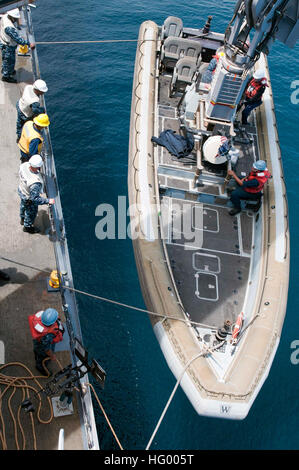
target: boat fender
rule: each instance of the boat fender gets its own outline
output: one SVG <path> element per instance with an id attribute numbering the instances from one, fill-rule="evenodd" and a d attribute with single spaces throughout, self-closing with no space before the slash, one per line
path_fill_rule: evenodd
<path id="1" fill-rule="evenodd" d="M 243 323 L 243 317 L 244 315 L 242 311 L 238 316 L 233 330 L 231 343 L 234 345 L 237 343 L 237 338 L 241 330 Z"/>

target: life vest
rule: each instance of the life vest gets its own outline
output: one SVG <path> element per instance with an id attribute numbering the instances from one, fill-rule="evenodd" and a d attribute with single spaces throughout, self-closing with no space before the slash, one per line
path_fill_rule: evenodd
<path id="1" fill-rule="evenodd" d="M 28 317 L 30 331 L 33 339 L 40 341 L 42 337 L 50 333 L 56 336 L 54 338 L 51 344 L 61 342 L 63 338 L 64 329 L 62 324 L 59 318 L 57 320 L 53 325 L 47 326 L 43 325 L 41 318 L 43 311 L 40 311 L 35 314 Z"/>
<path id="2" fill-rule="evenodd" d="M 20 110 L 27 118 L 33 116 L 33 114 L 31 106 L 33 103 L 39 102 L 39 97 L 35 94 L 34 90 L 33 85 L 27 85 L 25 88 L 21 98 L 20 98 L 18 103 Z"/>
<path id="3" fill-rule="evenodd" d="M 17 46 L 17 42 L 12 39 L 8 34 L 7 35 L 5 31 L 6 27 L 15 28 L 14 24 L 8 16 L 6 13 L 1 19 L 0 32 L 0 39 L 2 44 L 13 47 Z"/>
<path id="4" fill-rule="evenodd" d="M 214 61 L 214 65 L 215 65 L 212 71 L 213 76 L 214 75 L 216 71 L 220 56 L 217 54 L 215 55 L 214 56 L 213 54 L 212 59 L 215 59 L 216 60 L 216 64 Z M 210 61 L 210 65 L 211 63 L 213 61 Z"/>
<path id="5" fill-rule="evenodd" d="M 251 193 L 258 193 L 263 190 L 264 185 L 271 176 L 270 172 L 267 170 L 262 171 L 264 172 L 259 172 L 251 171 L 247 178 L 246 177 L 245 181 L 250 181 L 254 179 L 258 180 L 259 184 L 258 186 L 254 187 L 245 187 L 243 188 L 246 192 Z"/>
<path id="6" fill-rule="evenodd" d="M 266 85 L 267 87 L 267 81 L 265 77 L 264 79 L 260 80 L 258 80 L 252 79 L 249 84 L 245 92 L 246 97 L 250 99 L 254 99 L 260 90 L 261 88 L 265 88 Z"/>
<path id="7" fill-rule="evenodd" d="M 35 173 L 30 170 L 30 162 L 26 162 L 20 165 L 19 174 L 19 189 L 23 196 L 27 199 L 30 197 L 30 188 L 33 184 L 37 183 L 41 183 L 43 188 L 43 182 L 42 175 L 39 173 L 41 172 Z M 41 192 L 43 192 L 42 188 Z"/>
<path id="8" fill-rule="evenodd" d="M 33 121 L 27 121 L 24 125 L 22 129 L 22 133 L 18 143 L 18 146 L 24 153 L 29 154 L 29 150 L 30 142 L 34 139 L 38 138 L 41 142 L 38 146 L 38 153 L 42 152 L 41 151 L 42 146 L 43 142 L 43 138 L 41 134 L 38 130 L 35 129 Z"/>
<path id="9" fill-rule="evenodd" d="M 217 54 L 212 56 L 214 60 L 215 58 L 217 62 L 216 63 L 215 67 L 212 72 L 212 74 L 216 74 L 215 73 L 219 60 L 219 55 Z"/>

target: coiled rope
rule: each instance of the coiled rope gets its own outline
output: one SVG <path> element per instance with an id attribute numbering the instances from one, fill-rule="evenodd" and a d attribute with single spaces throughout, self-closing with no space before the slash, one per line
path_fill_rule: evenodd
<path id="1" fill-rule="evenodd" d="M 0 394 L 0 422 L 1 426 L 0 433 L 0 440 L 3 450 L 8 450 L 6 435 L 6 428 L 2 410 L 3 398 L 11 388 L 11 393 L 7 400 L 7 406 L 9 410 L 10 416 L 13 422 L 14 434 L 15 442 L 17 450 L 26 450 L 26 436 L 21 421 L 21 405 L 18 407 L 17 418 L 16 418 L 12 409 L 11 402 L 18 389 L 22 390 L 22 402 L 30 397 L 30 390 L 37 397 L 39 401 L 37 413 L 37 419 L 42 424 L 50 424 L 54 417 L 52 403 L 49 396 L 47 399 L 50 411 L 50 417 L 46 420 L 41 418 L 42 403 L 42 399 L 39 393 L 42 389 L 42 384 L 37 380 L 41 378 L 45 379 L 50 377 L 50 373 L 48 371 L 48 376 L 34 376 L 30 369 L 22 363 L 18 362 L 12 362 L 0 366 L 0 386 L 5 386 L 4 390 Z M 110 429 L 120 449 L 124 450 L 115 432 L 100 400 L 92 384 L 86 383 L 91 389 L 99 406 Z M 20 377 L 4 375 L 1 371 L 12 366 L 24 368 L 29 375 Z M 38 450 L 37 445 L 37 440 L 34 419 L 32 413 L 29 413 L 31 422 L 33 445 L 34 450 Z M 39 388 L 38 390 L 27 382 L 30 381 L 34 381 Z M 43 362 L 43 366 L 47 370 L 45 363 L 50 358 L 45 358 Z M 22 437 L 22 447 L 19 443 L 19 432 Z M 56 361 L 61 369 L 64 368 L 56 357 Z M 78 388 L 74 388 L 78 391 Z"/>
<path id="2" fill-rule="evenodd" d="M 48 396 L 47 399 L 50 411 L 50 417 L 46 420 L 41 418 L 42 400 L 38 392 L 43 388 L 38 380 L 39 378 L 48 378 L 45 376 L 34 376 L 30 369 L 22 363 L 18 362 L 12 362 L 1 366 L 0 367 L 0 385 L 4 386 L 4 390 L 0 394 L 0 417 L 1 423 L 0 438 L 3 450 L 8 450 L 6 438 L 6 430 L 2 410 L 3 399 L 10 389 L 12 389 L 11 393 L 7 400 L 8 407 L 11 418 L 13 422 L 15 442 L 17 450 L 20 450 L 18 432 L 20 432 L 22 436 L 22 450 L 26 450 L 26 438 L 23 427 L 21 423 L 21 404 L 18 408 L 17 419 L 15 417 L 11 405 L 12 398 L 19 388 L 22 392 L 22 402 L 25 398 L 29 399 L 30 391 L 33 392 L 39 401 L 37 413 L 37 419 L 42 424 L 49 424 L 53 418 L 53 410 L 51 401 Z M 2 373 L 3 370 L 11 366 L 24 368 L 28 375 L 26 376 L 17 377 L 15 376 L 9 376 Z M 31 412 L 30 415 L 34 450 L 37 450 L 37 443 L 34 420 Z M 29 384 L 30 381 L 34 381 L 39 388 L 38 391 L 34 386 Z M 43 365 L 48 359 L 47 357 L 43 362 Z"/>

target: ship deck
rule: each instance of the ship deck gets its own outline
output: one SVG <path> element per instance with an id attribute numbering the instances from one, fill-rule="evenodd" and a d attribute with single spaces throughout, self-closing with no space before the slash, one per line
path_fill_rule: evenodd
<path id="1" fill-rule="evenodd" d="M 234 323 L 243 306 L 249 279 L 254 222 L 257 215 L 250 209 L 250 205 L 234 218 L 228 214 L 231 207 L 228 203 L 232 180 L 226 187 L 224 183 L 227 169 L 225 165 L 212 165 L 202 160 L 203 168 L 195 186 L 194 181 L 197 159 L 196 144 L 193 151 L 187 157 L 179 158 L 171 155 L 166 148 L 158 145 L 156 151 L 158 166 L 158 180 L 164 236 L 170 265 L 176 285 L 178 293 L 185 310 L 193 321 L 215 328 L 222 327 L 226 320 Z M 157 108 L 157 136 L 168 128 L 180 134 L 180 122 L 178 114 L 178 104 L 182 94 L 178 93 L 169 98 L 169 83 L 172 75 L 166 70 L 159 76 L 159 88 Z M 241 152 L 235 170 L 238 175 L 242 177 L 250 171 L 253 162 L 259 159 L 258 139 L 253 114 L 248 125 L 236 127 L 235 147 Z M 191 244 L 187 238 L 183 226 L 179 226 L 183 214 L 188 214 L 191 221 L 192 231 L 189 235 L 193 239 Z M 215 126 L 214 136 L 221 130 L 221 126 Z"/>
<path id="2" fill-rule="evenodd" d="M 39 376 L 35 366 L 32 343 L 28 322 L 28 316 L 40 310 L 50 307 L 56 308 L 64 322 L 60 293 L 47 291 L 47 279 L 51 271 L 56 268 L 54 248 L 49 236 L 50 223 L 47 206 L 40 206 L 35 225 L 42 230 L 39 234 L 31 235 L 22 231 L 19 218 L 18 173 L 20 158 L 19 150 L 16 144 L 16 103 L 20 96 L 25 85 L 34 82 L 30 57 L 17 57 L 16 65 L 18 84 L 0 82 L 0 126 L 1 160 L 0 209 L 2 221 L 0 233 L 0 269 L 5 271 L 10 277 L 10 282 L 0 281 L 0 374 L 13 377 Z M 56 450 L 58 445 L 59 430 L 64 428 L 64 450 L 74 449 L 79 450 L 85 448 L 79 412 L 79 400 L 74 395 L 73 414 L 51 418 L 51 408 L 47 400 L 43 397 L 40 419 L 47 423 L 39 422 L 37 409 L 38 401 L 33 398 L 31 393 L 30 398 L 36 410 L 34 413 L 27 413 L 23 410 L 19 411 L 23 434 L 17 424 L 17 431 L 9 409 L 9 400 L 17 423 L 19 407 L 24 398 L 22 390 L 11 387 L 7 390 L 2 380 L 0 387 L 2 396 L 1 409 L 3 420 L 1 427 L 2 438 L 0 442 L 0 446 L 10 450 L 21 449 Z M 63 367 L 71 363 L 68 339 L 66 333 L 64 340 L 56 347 L 56 355 Z M 26 381 L 37 390 L 45 385 L 48 379 L 38 377 L 37 382 L 30 380 Z M 51 368 L 53 373 L 58 372 L 60 366 L 52 361 Z M 19 363 L 10 366 L 9 363 Z M 23 368 L 23 364 L 28 370 Z"/>

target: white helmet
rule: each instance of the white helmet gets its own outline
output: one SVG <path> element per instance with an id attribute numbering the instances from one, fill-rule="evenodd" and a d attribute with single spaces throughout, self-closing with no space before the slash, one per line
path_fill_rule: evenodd
<path id="1" fill-rule="evenodd" d="M 39 168 L 43 165 L 43 161 L 41 156 L 39 154 L 35 154 L 29 159 L 29 163 L 31 167 L 35 168 Z"/>
<path id="2" fill-rule="evenodd" d="M 47 88 L 46 82 L 40 79 L 37 79 L 33 84 L 33 86 L 35 89 L 44 93 L 48 91 L 48 86 Z"/>
<path id="3" fill-rule="evenodd" d="M 17 19 L 20 18 L 20 12 L 18 8 L 10 10 L 6 13 L 10 16 Z"/>
<path id="4" fill-rule="evenodd" d="M 263 69 L 259 69 L 255 71 L 253 75 L 253 78 L 257 80 L 260 80 L 266 77 L 265 72 Z"/>

